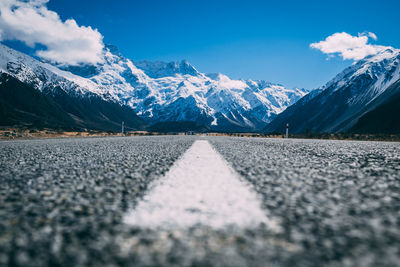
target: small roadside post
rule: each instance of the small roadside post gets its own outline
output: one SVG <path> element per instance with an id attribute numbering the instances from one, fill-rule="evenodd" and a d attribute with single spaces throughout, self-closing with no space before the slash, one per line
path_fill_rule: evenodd
<path id="1" fill-rule="evenodd" d="M 124 121 L 122 121 L 121 130 L 121 136 L 124 136 Z"/>
<path id="2" fill-rule="evenodd" d="M 286 126 L 286 139 L 288 139 L 289 127 L 289 123 L 287 123 Z"/>

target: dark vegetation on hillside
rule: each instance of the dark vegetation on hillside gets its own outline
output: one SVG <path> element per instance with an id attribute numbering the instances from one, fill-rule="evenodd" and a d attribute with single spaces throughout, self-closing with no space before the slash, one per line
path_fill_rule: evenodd
<path id="1" fill-rule="evenodd" d="M 350 129 L 350 132 L 361 133 L 384 134 L 388 134 L 393 133 L 400 134 L 400 92 L 397 96 L 373 110 L 367 113 L 360 118 L 355 126 Z"/>
<path id="2" fill-rule="evenodd" d="M 51 91 L 45 89 L 41 92 L 29 85 L 22 82 L 3 72 L 0 76 L 0 126 L 43 129 L 44 128 L 70 130 L 84 130 L 119 131 L 121 128 L 121 121 L 125 121 L 125 126 L 127 130 L 140 130 L 146 125 L 136 114 L 132 109 L 115 103 L 106 101 L 95 95 L 90 95 L 90 97 L 71 96 L 59 88 L 52 89 Z"/>

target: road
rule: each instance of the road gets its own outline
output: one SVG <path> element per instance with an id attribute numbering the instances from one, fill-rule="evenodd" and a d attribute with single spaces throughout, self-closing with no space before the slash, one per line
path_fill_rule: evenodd
<path id="1" fill-rule="evenodd" d="M 0 266 L 45 266 L 50 265 L 73 266 L 101 265 L 120 266 L 397 266 L 400 260 L 400 143 L 212 137 L 178 136 L 152 137 L 57 139 L 0 142 Z"/>

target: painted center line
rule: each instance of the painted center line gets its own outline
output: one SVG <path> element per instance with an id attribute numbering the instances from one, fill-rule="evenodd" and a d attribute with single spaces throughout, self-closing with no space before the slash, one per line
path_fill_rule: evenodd
<path id="1" fill-rule="evenodd" d="M 137 208 L 124 216 L 124 223 L 147 228 L 183 228 L 200 224 L 217 228 L 222 228 L 232 224 L 244 228 L 252 228 L 264 224 L 273 231 L 278 231 L 280 227 L 276 221 L 269 219 L 261 208 L 261 202 L 253 191 L 227 163 L 219 153 L 215 151 L 207 140 L 197 140 L 171 168 L 166 175 L 151 185 L 148 194 L 138 203 Z"/>

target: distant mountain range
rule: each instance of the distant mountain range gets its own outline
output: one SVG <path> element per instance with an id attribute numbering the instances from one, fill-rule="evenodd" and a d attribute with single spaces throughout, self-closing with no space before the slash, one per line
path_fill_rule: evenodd
<path id="1" fill-rule="evenodd" d="M 0 44 L 0 126 L 36 128 L 45 128 L 79 130 L 92 130 L 115 131 L 120 129 L 122 120 L 128 129 L 141 129 L 145 127 L 145 122 L 137 116 L 135 112 L 130 108 L 122 105 L 113 99 L 111 95 L 97 89 L 97 85 L 91 81 L 61 70 L 51 65 L 40 62 L 28 56 Z"/>
<path id="2" fill-rule="evenodd" d="M 60 66 L 60 67 L 77 75 L 87 78 L 98 86 L 103 93 L 111 94 L 114 99 L 123 105 L 129 106 L 144 120 L 150 124 L 158 124 L 162 122 L 181 122 L 195 122 L 213 130 L 224 131 L 255 131 L 263 129 L 276 115 L 308 93 L 306 89 L 287 89 L 282 86 L 264 81 L 242 80 L 233 80 L 222 74 L 208 74 L 200 73 L 188 61 L 172 62 L 151 62 L 147 61 L 135 62 L 123 57 L 116 47 L 107 45 L 104 52 L 105 64 L 93 66 L 71 67 Z"/>
<path id="3" fill-rule="evenodd" d="M 283 132 L 288 122 L 291 133 L 313 132 L 320 133 L 354 132 L 365 133 L 400 133 L 400 123 L 399 114 L 400 108 L 400 50 L 389 48 L 376 55 L 369 56 L 357 62 L 343 71 L 321 88 L 313 91 L 278 115 L 263 131 L 268 132 Z"/>
<path id="4" fill-rule="evenodd" d="M 96 65 L 68 66 L 40 62 L 33 58 L 0 44 L 0 71 L 6 79 L 13 78 L 25 85 L 25 89 L 34 89 L 53 101 L 69 119 L 57 124 L 61 126 L 68 125 L 74 127 L 93 128 L 94 123 L 98 129 L 114 129 L 125 117 L 118 113 L 113 116 L 99 112 L 95 119 L 84 112 L 72 112 L 60 103 L 63 95 L 76 101 L 90 113 L 90 107 L 82 102 L 99 101 L 98 106 L 111 105 L 132 114 L 127 127 L 134 129 L 153 129 L 153 125 L 159 129 L 164 125 L 166 130 L 181 129 L 180 122 L 187 126 L 195 124 L 197 128 L 220 131 L 258 131 L 264 128 L 270 121 L 287 107 L 308 93 L 305 89 L 288 89 L 282 86 L 264 81 L 242 80 L 233 80 L 223 74 L 202 74 L 186 61 L 174 62 L 134 62 L 123 57 L 115 46 L 106 46 L 104 50 L 105 63 Z M 36 125 L 42 116 L 30 109 L 26 110 L 23 105 L 15 106 L 14 102 L 3 101 L 2 108 L 7 114 L 2 124 L 15 125 L 19 123 Z M 11 93 L 15 89 L 3 82 L 3 94 Z M 36 109 L 46 113 L 46 107 L 36 107 Z M 52 125 L 55 121 L 48 118 L 49 122 L 44 124 Z M 27 114 L 21 122 L 21 113 Z M 19 113 L 15 116 L 9 113 Z M 36 118 L 35 123 L 30 120 Z M 68 121 L 75 121 L 71 125 Z"/>
<path id="5" fill-rule="evenodd" d="M 305 89 L 288 89 L 280 85 L 260 80 L 233 80 L 222 74 L 207 74 L 201 73 L 187 61 L 169 62 L 132 61 L 122 56 L 115 46 L 107 45 L 104 50 L 105 63 L 94 65 L 68 66 L 49 62 L 45 63 L 0 44 L 0 126 L 56 128 L 81 130 L 89 129 L 118 131 L 122 120 L 128 130 L 183 131 L 223 131 L 227 132 L 250 131 L 279 132 L 284 131 L 286 123 L 290 123 L 290 131 L 294 133 L 308 132 L 340 132 L 347 131 L 373 133 L 400 131 L 399 120 L 394 114 L 398 114 L 400 103 L 399 49 L 388 49 L 378 54 L 361 60 L 345 70 L 324 86 L 311 92 Z"/>

